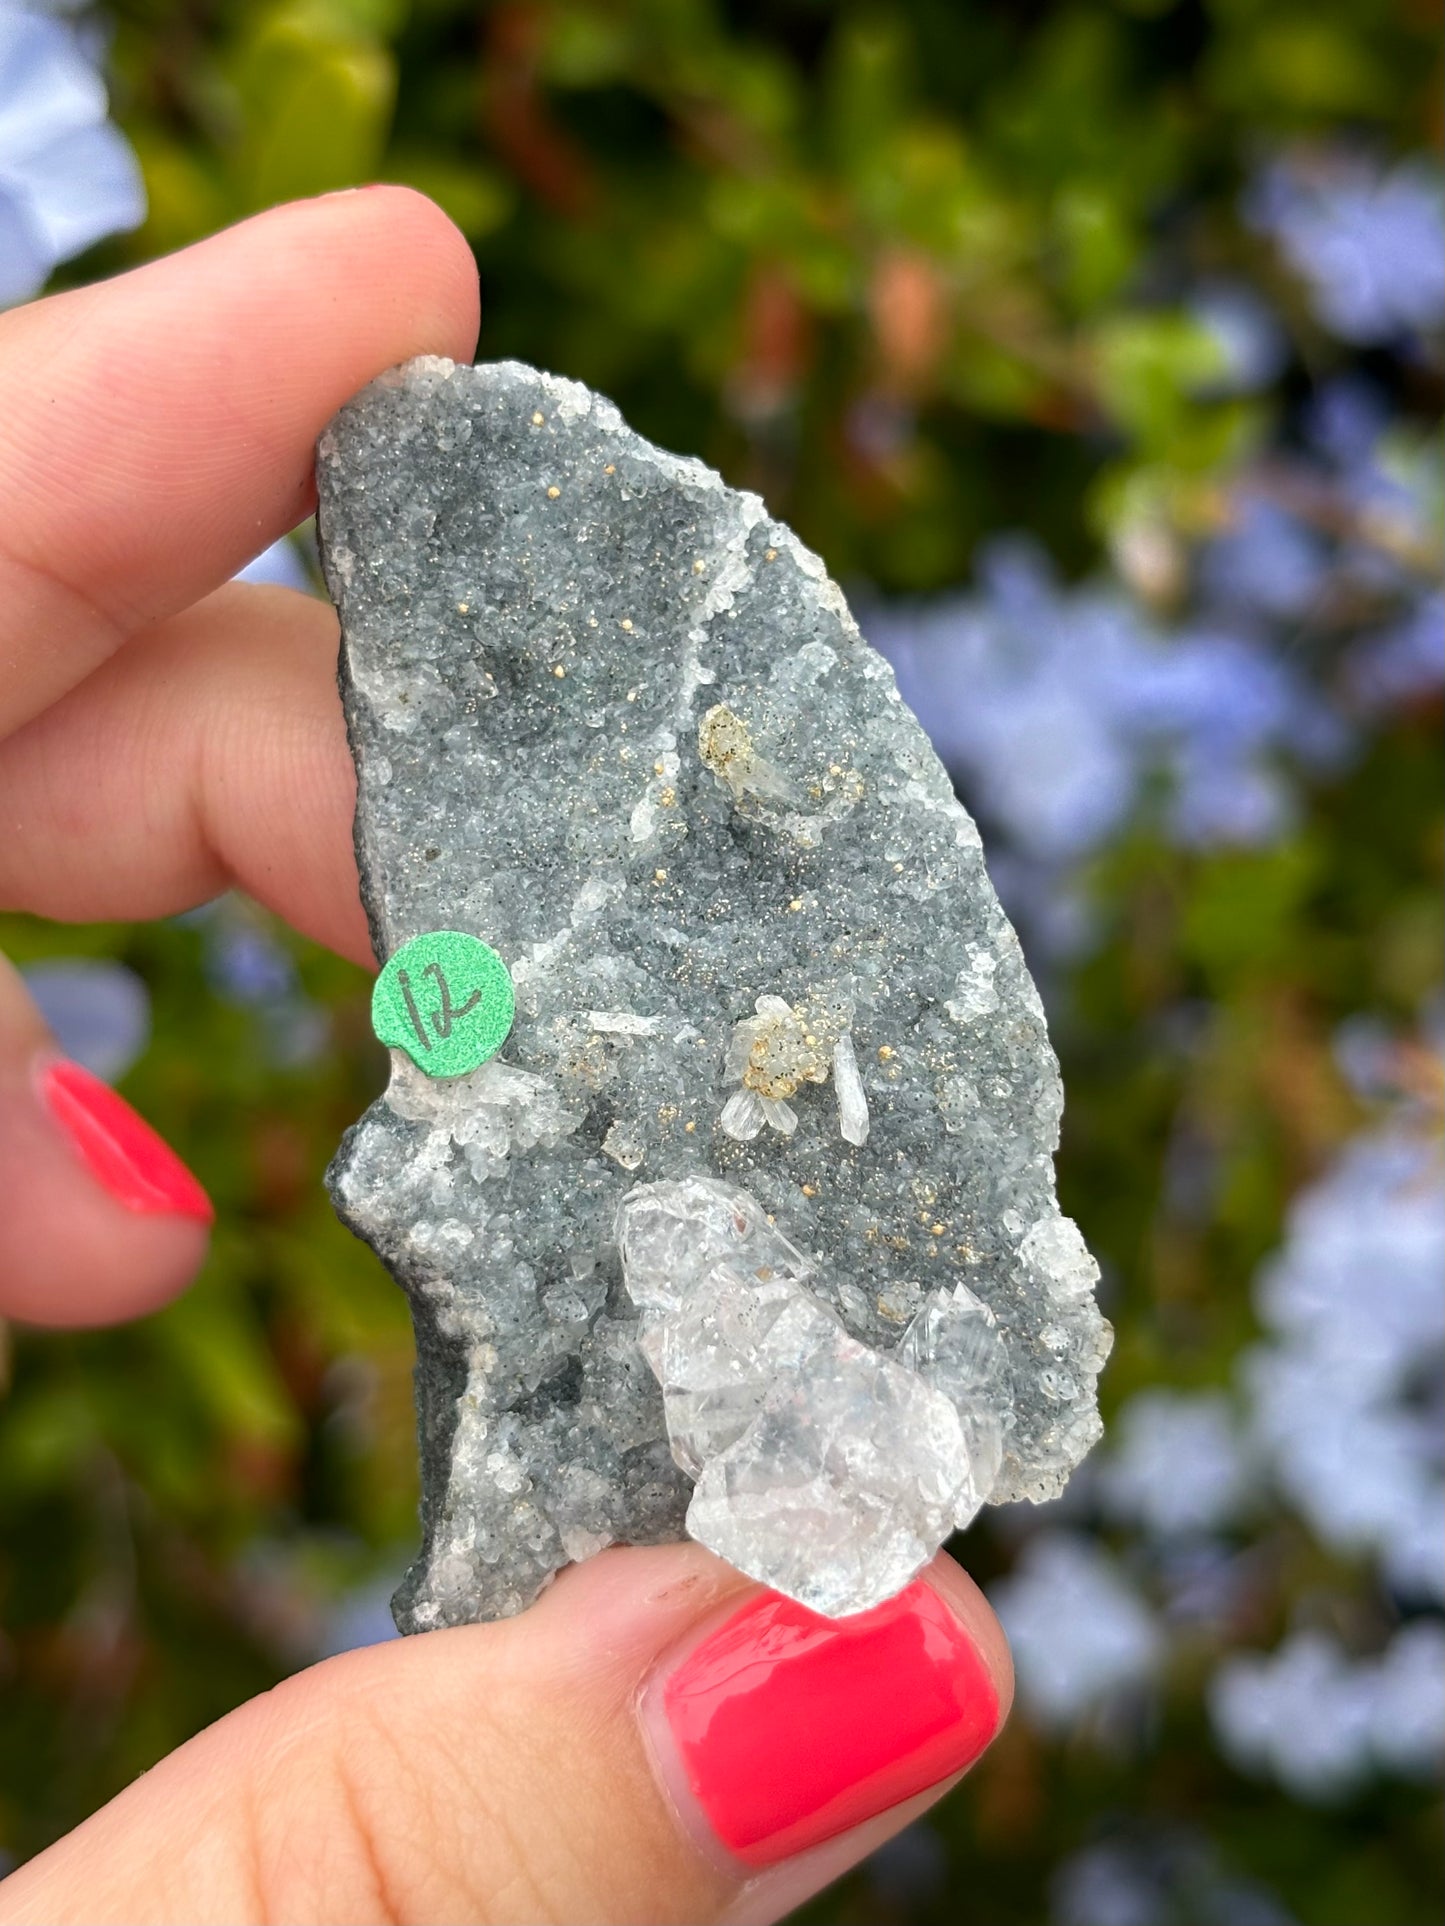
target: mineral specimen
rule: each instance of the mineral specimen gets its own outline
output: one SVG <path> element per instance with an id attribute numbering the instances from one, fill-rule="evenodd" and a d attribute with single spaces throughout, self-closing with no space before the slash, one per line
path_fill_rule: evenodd
<path id="1" fill-rule="evenodd" d="M 409 1291 L 417 1330 L 425 1544 L 396 1601 L 407 1631 L 517 1611 L 562 1564 L 609 1544 L 697 1536 L 821 1611 L 853 1611 L 896 1588 L 981 1501 L 1054 1496 L 1099 1432 L 1093 1390 L 1109 1336 L 1091 1298 L 1096 1268 L 1052 1191 L 1061 1091 L 1037 996 L 985 873 L 977 830 L 821 565 L 756 499 L 632 434 L 609 402 L 512 362 L 471 369 L 421 359 L 373 383 L 322 436 L 318 462 L 323 563 L 343 621 L 341 685 L 358 778 L 356 850 L 378 960 L 431 931 L 477 936 L 510 968 L 516 1017 L 501 1052 L 465 1075 L 437 1078 L 395 1049 L 389 1089 L 346 1136 L 329 1178 L 338 1209 Z"/>

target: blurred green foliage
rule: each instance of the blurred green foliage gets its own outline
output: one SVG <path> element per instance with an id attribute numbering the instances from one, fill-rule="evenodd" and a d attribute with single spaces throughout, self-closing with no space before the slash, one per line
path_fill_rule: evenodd
<path id="1" fill-rule="evenodd" d="M 762 493 L 836 568 L 891 588 L 924 589 L 961 578 L 980 534 L 1026 524 L 1077 565 L 1118 515 L 1147 507 L 1196 528 L 1218 514 L 1220 473 L 1270 431 L 1269 405 L 1213 394 L 1219 347 L 1179 303 L 1181 288 L 1202 270 L 1260 269 L 1260 246 L 1227 211 L 1262 143 L 1340 124 L 1409 145 L 1432 101 L 1430 12 L 1357 0 L 1085 0 L 1065 5 L 849 4 L 788 0 L 725 7 L 685 0 L 475 6 L 450 0 L 276 0 L 239 4 L 131 0 L 115 9 L 118 110 L 146 165 L 152 216 L 123 254 L 163 252 L 276 200 L 379 176 L 413 184 L 443 205 L 477 247 L 484 292 L 483 354 L 521 356 L 603 387 L 645 434 L 701 455 Z M 1279 292 L 1328 355 L 1293 288 Z M 876 435 L 849 431 L 872 413 Z"/>
<path id="2" fill-rule="evenodd" d="M 515 0 L 119 0 L 111 9 L 114 110 L 143 160 L 152 211 L 143 231 L 93 253 L 76 279 L 178 247 L 269 203 L 377 177 L 409 182 L 444 205 L 474 245 L 482 275 L 484 356 L 517 355 L 606 389 L 641 431 L 761 490 L 838 574 L 909 592 L 959 583 L 989 533 L 1025 526 L 1079 573 L 1144 529 L 1181 544 L 1217 524 L 1232 472 L 1277 430 L 1278 397 L 1221 394 L 1218 347 L 1182 299 L 1201 273 L 1238 272 L 1269 287 L 1318 373 L 1340 353 L 1234 211 L 1247 170 L 1270 141 L 1342 130 L 1408 150 L 1437 109 L 1433 9 L 1367 0 L 892 0 L 890 5 L 797 0 Z M 0 942 L 18 962 L 62 952 L 120 957 L 151 985 L 159 1034 L 123 1087 L 212 1190 L 221 1225 L 201 1284 L 170 1310 L 120 1333 L 13 1336 L 12 1381 L 0 1408 L 0 1655 L 7 1709 L 0 1759 L 0 1842 L 32 1852 L 202 1724 L 314 1654 L 336 1599 L 402 1559 L 415 1531 L 409 1332 L 401 1294 L 334 1222 L 318 1179 L 339 1134 L 382 1082 L 361 973 L 280 934 L 329 1026 L 330 1048 L 292 1068 L 267 1050 L 254 1014 L 210 988 L 200 925 L 68 930 L 0 917 Z M 1107 938 L 1059 1002 L 1068 1087 L 1063 1197 L 1107 1262 L 1121 1342 L 1104 1387 L 1112 1402 L 1149 1381 L 1219 1383 L 1251 1327 L 1247 1285 L 1292 1193 L 1360 1119 L 1328 1049 L 1337 1022 L 1366 1007 L 1408 1026 L 1438 971 L 1439 793 L 1432 720 L 1406 716 L 1363 765 L 1315 788 L 1297 835 L 1270 852 L 1186 856 L 1141 832 L 1107 852 L 1090 880 Z M 1435 1833 L 1424 1794 L 1379 1793 L 1334 1821 L 1229 1773 L 1206 1744 L 1196 1685 L 1166 1705 L 1147 1771 L 1134 1753 L 1046 1747 L 1018 1722 L 942 1822 L 953 1871 L 942 1896 L 906 1904 L 859 1880 L 819 1904 L 820 1919 L 952 1919 L 960 1901 L 989 1926 L 1035 1926 L 1049 1869 L 1111 1811 L 1206 1823 L 1230 1861 L 1272 1885 L 1311 1926 L 1419 1926 L 1433 1911 Z M 1329 1556 L 1285 1531 L 1250 1636 L 1273 1637 L 1285 1595 L 1329 1580 Z M 1206 1214 L 1170 1200 L 1166 1148 L 1183 1128 L 1209 1146 L 1220 1173 Z M 967 1544 L 980 1577 L 1007 1562 L 1008 1540 L 981 1530 Z M 1181 1005 L 1199 1017 L 1186 1053 L 1165 1032 Z"/>

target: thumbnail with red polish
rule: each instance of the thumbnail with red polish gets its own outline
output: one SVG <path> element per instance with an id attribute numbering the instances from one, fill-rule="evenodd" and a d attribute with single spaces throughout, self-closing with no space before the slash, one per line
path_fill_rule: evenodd
<path id="1" fill-rule="evenodd" d="M 175 1215 L 209 1223 L 215 1214 L 205 1190 L 177 1155 L 122 1097 L 81 1066 L 67 1059 L 50 1059 L 40 1068 L 37 1078 L 38 1094 L 51 1116 L 70 1141 L 91 1174 L 118 1203 L 140 1214 Z"/>
<path id="2" fill-rule="evenodd" d="M 755 1600 L 711 1634 L 684 1659 L 662 1686 L 662 1703 L 688 1784 L 720 1841 L 743 1861 L 759 1867 L 795 1855 L 899 1803 L 971 1764 L 999 1728 L 999 1695 L 980 1654 L 941 1597 L 921 1579 L 882 1606 L 846 1619 L 829 1621 L 774 1593 Z"/>

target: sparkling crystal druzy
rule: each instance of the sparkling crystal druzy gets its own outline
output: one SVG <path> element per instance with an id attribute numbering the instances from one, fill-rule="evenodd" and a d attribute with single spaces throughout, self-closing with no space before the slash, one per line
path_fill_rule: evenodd
<path id="1" fill-rule="evenodd" d="M 979 837 L 883 661 L 862 639 L 825 569 L 754 497 L 633 435 L 607 400 L 513 362 L 469 369 L 426 358 L 378 380 L 344 409 L 321 438 L 318 465 L 323 562 L 344 628 L 340 678 L 359 784 L 355 844 L 378 961 L 433 930 L 473 935 L 495 949 L 513 977 L 516 1019 L 500 1052 L 463 1076 L 432 1077 L 397 1048 L 388 1091 L 346 1136 L 329 1176 L 337 1208 L 409 1292 L 417 1329 L 425 1543 L 396 1600 L 403 1630 L 503 1615 L 524 1607 L 558 1567 L 613 1542 L 656 1542 L 694 1533 L 821 1610 L 856 1610 L 899 1582 L 978 1501 L 1053 1497 L 1099 1432 L 1093 1389 L 1109 1337 L 1091 1296 L 1097 1269 L 1053 1194 L 1061 1089 L 1038 997 L 986 874 Z M 717 1202 L 739 1198 L 747 1248 L 724 1276 L 699 1263 L 698 1234 Z M 659 1248 L 704 1295 L 676 1304 L 654 1268 Z M 618 1236 L 642 1253 L 625 1279 Z"/>

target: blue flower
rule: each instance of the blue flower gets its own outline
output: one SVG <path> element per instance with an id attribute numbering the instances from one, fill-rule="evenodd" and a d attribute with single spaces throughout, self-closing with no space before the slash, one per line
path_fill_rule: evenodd
<path id="1" fill-rule="evenodd" d="M 105 85 L 71 26 L 0 0 L 0 307 L 28 299 L 39 291 L 54 267 L 108 235 L 136 227 L 144 219 L 146 203 L 139 167 L 126 138 L 109 122 Z"/>
<path id="2" fill-rule="evenodd" d="M 295 978 L 294 965 L 285 950 L 262 928 L 242 922 L 221 929 L 208 947 L 208 967 L 212 982 L 220 994 L 228 1000 L 243 1005 L 263 1005 L 277 1001 L 291 993 Z"/>
<path id="3" fill-rule="evenodd" d="M 1433 328 L 1445 320 L 1445 208 L 1437 175 L 1419 163 L 1406 162 L 1389 171 L 1361 156 L 1336 151 L 1298 152 L 1271 165 L 1255 182 L 1245 200 L 1246 220 L 1271 236 L 1308 289 L 1316 317 L 1341 339 L 1362 345 L 1388 343 L 1415 331 Z"/>
<path id="4" fill-rule="evenodd" d="M 1126 1827 L 1065 1859 L 1051 1882 L 1049 1926 L 1178 1926 L 1186 1920 L 1207 1926 L 1296 1926 L 1293 1917 L 1269 1890 L 1228 1870 L 1207 1838 L 1193 1830 L 1132 1815 Z"/>
<path id="5" fill-rule="evenodd" d="M 1104 1548 L 1082 1536 L 1056 1528 L 1039 1532 L 1027 1541 L 1015 1570 L 990 1588 L 990 1598 L 1008 1634 L 1014 1652 L 1020 1699 L 1031 1720 L 1042 1729 L 1066 1730 L 1120 1694 L 1139 1690 L 1152 1680 L 1163 1656 L 1164 1638 L 1154 1614 Z"/>
<path id="6" fill-rule="evenodd" d="M 32 964 L 22 971 L 29 990 L 63 1052 L 98 1076 L 114 1082 L 142 1054 L 150 1038 L 151 1012 L 149 992 L 140 978 L 124 965 L 104 958 L 62 957 Z"/>
<path id="7" fill-rule="evenodd" d="M 1162 1537 L 1181 1533 L 1210 1531 L 1231 1523 L 1245 1506 L 1250 1490 L 1251 1467 L 1232 1401 L 1222 1392 L 1190 1393 L 1156 1386 L 1138 1393 L 1125 1405 L 1116 1422 L 1115 1444 L 1098 1471 L 1101 1495 L 1109 1515 Z"/>
<path id="8" fill-rule="evenodd" d="M 1087 930 L 1072 905 L 1057 936 L 1043 932 L 1038 909 L 1069 893 L 1069 873 L 1119 829 L 1144 796 L 1150 775 L 1166 777 L 1171 793 L 1165 827 L 1184 847 L 1251 846 L 1277 839 L 1295 820 L 1293 792 L 1278 762 L 1330 767 L 1349 745 L 1344 723 L 1279 652 L 1251 632 L 1263 612 L 1298 614 L 1315 599 L 1327 567 L 1316 538 L 1269 503 L 1248 502 L 1235 531 L 1215 544 L 1211 585 L 1220 608 L 1216 620 L 1162 633 L 1126 595 L 1111 587 L 1061 588 L 1037 551 L 1017 542 L 1001 544 L 981 558 L 979 591 L 913 607 L 878 607 L 865 621 L 870 635 L 894 666 L 901 693 L 915 710 L 983 825 L 999 893 L 1043 954 L 1061 955 L 1078 948 Z"/>
<path id="9" fill-rule="evenodd" d="M 1289 621 L 1306 616 L 1318 599 L 1328 571 L 1322 542 L 1287 512 L 1267 500 L 1247 497 L 1239 503 L 1236 523 L 1207 547 L 1200 564 L 1201 586 L 1209 599 L 1222 607 Z"/>
<path id="10" fill-rule="evenodd" d="M 1210 1712 L 1221 1748 L 1243 1768 L 1273 1777 L 1302 1799 L 1325 1803 L 1351 1792 L 1364 1777 L 1382 1769 L 1414 1777 L 1436 1777 L 1445 1747 L 1445 1627 L 1425 1619 L 1404 1628 L 1378 1657 L 1354 1661 L 1330 1634 L 1313 1628 L 1293 1632 L 1273 1654 L 1242 1653 L 1231 1656 L 1216 1671 L 1209 1693 Z"/>
<path id="11" fill-rule="evenodd" d="M 1323 1542 L 1347 1552 L 1374 1554 L 1388 1583 L 1407 1598 L 1445 1600 L 1445 1450 L 1430 1400 L 1438 1407 L 1445 1312 L 1438 1285 L 1445 1254 L 1445 1203 L 1434 1144 L 1395 1120 L 1356 1138 L 1291 1208 L 1284 1247 L 1263 1269 L 1256 1288 L 1257 1309 L 1270 1339 L 1245 1356 L 1241 1370 L 1250 1397 L 1254 1435 L 1273 1466 L 1276 1484 Z"/>

